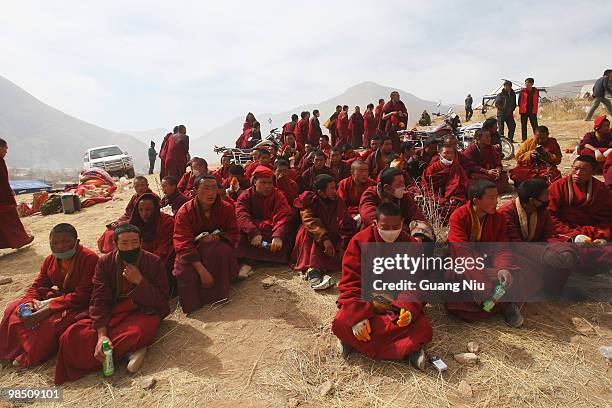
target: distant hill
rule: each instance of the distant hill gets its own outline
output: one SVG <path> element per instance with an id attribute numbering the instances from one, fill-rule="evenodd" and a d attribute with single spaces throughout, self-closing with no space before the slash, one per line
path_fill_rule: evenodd
<path id="1" fill-rule="evenodd" d="M 172 130 L 170 129 L 157 128 L 159 129 L 154 129 L 139 131 L 122 131 L 121 133 L 127 134 L 132 136 L 143 143 L 147 146 L 150 146 L 150 142 L 152 141 L 156 142 L 156 149 L 159 150 L 161 142 L 166 134 Z"/>
<path id="2" fill-rule="evenodd" d="M 377 104 L 378 99 L 383 98 L 388 101 L 391 91 L 396 90 L 400 91 L 401 99 L 406 105 L 410 113 L 409 124 L 415 123 L 420 117 L 422 111 L 426 109 L 429 113 L 438 111 L 435 102 L 421 99 L 414 95 L 400 89 L 380 85 L 374 82 L 366 81 L 351 87 L 339 95 L 318 103 L 303 105 L 287 111 L 275 114 L 254 112 L 256 117 L 262 126 L 262 136 L 266 135 L 271 128 L 279 128 L 288 121 L 293 113 L 299 114 L 303 111 L 311 111 L 318 108 L 321 114 L 321 125 L 334 112 L 336 105 L 348 105 L 350 114 L 356 105 L 360 106 L 363 113 L 367 104 L 372 103 Z M 209 160 L 218 160 L 218 156 L 212 151 L 214 145 L 235 146 L 235 140 L 240 136 L 246 113 L 242 116 L 238 117 L 220 126 L 209 131 L 197 139 L 192 136 L 190 150 L 193 156 L 202 156 Z M 440 107 L 441 111 L 445 111 L 449 107 Z M 270 126 L 268 122 L 270 118 L 272 122 Z M 327 133 L 325 128 L 323 133 Z"/>
<path id="3" fill-rule="evenodd" d="M 47 105 L 5 78 L 0 77 L 0 136 L 9 142 L 8 165 L 14 167 L 40 168 L 52 170 L 66 168 L 81 169 L 84 152 L 88 148 L 103 145 L 116 144 L 134 156 L 137 172 L 146 166 L 147 161 L 146 154 L 147 146 L 132 136 L 104 129 L 76 118 Z"/>

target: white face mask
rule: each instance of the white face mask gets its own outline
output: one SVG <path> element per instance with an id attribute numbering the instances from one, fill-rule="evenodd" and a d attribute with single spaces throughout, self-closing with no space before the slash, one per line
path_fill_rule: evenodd
<path id="1" fill-rule="evenodd" d="M 396 198 L 401 199 L 404 195 L 405 191 L 406 191 L 404 187 L 400 188 L 397 188 L 395 189 L 393 194 Z"/>
<path id="2" fill-rule="evenodd" d="M 451 160 L 445 159 L 444 157 L 440 156 L 439 161 L 446 166 L 448 166 L 452 165 L 453 161 Z"/>
<path id="3" fill-rule="evenodd" d="M 402 230 L 401 228 L 396 230 L 382 230 L 378 227 L 378 232 L 381 237 L 384 241 L 388 243 L 392 243 L 396 241 L 398 237 Z"/>

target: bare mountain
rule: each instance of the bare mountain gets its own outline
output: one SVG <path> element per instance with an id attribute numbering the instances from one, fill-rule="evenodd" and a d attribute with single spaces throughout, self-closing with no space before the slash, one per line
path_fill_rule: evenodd
<path id="1" fill-rule="evenodd" d="M 80 120 L 47 105 L 5 78 L 0 77 L 0 136 L 9 142 L 8 165 L 14 167 L 28 167 L 54 170 L 64 168 L 82 168 L 82 158 L 87 148 L 103 145 L 116 144 L 134 156 L 137 172 L 147 164 L 146 152 L 148 147 L 132 136 L 111 131 Z"/>
<path id="2" fill-rule="evenodd" d="M 362 114 L 368 103 L 377 104 L 378 99 L 383 98 L 388 101 L 390 93 L 394 90 L 398 90 L 410 113 L 409 124 L 415 123 L 425 108 L 429 113 L 438 111 L 435 102 L 421 99 L 410 93 L 394 88 L 380 85 L 374 82 L 366 81 L 349 88 L 341 94 L 319 103 L 299 106 L 291 110 L 276 114 L 264 113 L 255 113 L 256 117 L 262 126 L 262 135 L 265 136 L 271 128 L 279 128 L 288 121 L 293 113 L 299 114 L 303 111 L 311 111 L 318 108 L 321 114 L 321 125 L 335 110 L 336 105 L 348 105 L 351 114 L 355 105 L 361 106 Z M 206 133 L 197 139 L 192 138 L 190 150 L 193 156 L 198 155 L 214 161 L 218 159 L 212 150 L 214 145 L 234 146 L 236 140 L 240 134 L 246 113 L 242 116 L 234 119 Z M 269 125 L 269 118 L 273 122 Z M 444 111 L 444 107 L 439 108 Z"/>

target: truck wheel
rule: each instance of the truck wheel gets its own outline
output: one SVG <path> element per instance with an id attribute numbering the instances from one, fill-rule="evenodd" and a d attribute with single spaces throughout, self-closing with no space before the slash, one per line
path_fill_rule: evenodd
<path id="1" fill-rule="evenodd" d="M 132 168 L 128 170 L 127 170 L 126 174 L 128 178 L 129 179 L 133 179 L 135 176 L 135 172 L 133 168 Z"/>

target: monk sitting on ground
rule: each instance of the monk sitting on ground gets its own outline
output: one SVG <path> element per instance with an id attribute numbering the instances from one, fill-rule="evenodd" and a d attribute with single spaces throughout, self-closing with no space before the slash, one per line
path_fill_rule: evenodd
<path id="1" fill-rule="evenodd" d="M 433 201 L 438 215 L 442 220 L 442 225 L 447 223 L 451 213 L 464 204 L 467 200 L 467 194 L 468 180 L 465 171 L 457 161 L 457 152 L 454 146 L 442 145 L 439 151 L 439 159 L 429 164 L 422 176 L 421 183 L 423 194 L 428 198 Z"/>
<path id="2" fill-rule="evenodd" d="M 226 193 L 232 200 L 236 201 L 241 193 L 250 187 L 251 185 L 248 179 L 244 175 L 244 168 L 240 165 L 231 165 L 229 173 L 229 177 L 222 182 L 222 187 L 226 189 Z"/>
<path id="3" fill-rule="evenodd" d="M 254 172 L 257 167 L 262 166 L 272 169 L 273 168 L 271 156 L 269 150 L 261 148 L 263 149 L 259 149 L 260 152 L 258 161 L 252 162 L 245 170 L 245 176 L 247 180 L 251 180 Z"/>
<path id="4" fill-rule="evenodd" d="M 183 175 L 178 184 L 178 190 L 182 193 L 187 197 L 191 199 L 194 195 L 194 181 L 199 175 L 208 173 L 208 165 L 206 160 L 198 157 L 195 157 L 190 160 L 191 171 Z"/>
<path id="5" fill-rule="evenodd" d="M 133 181 L 133 185 L 135 193 L 130 199 L 125 209 L 124 213 L 118 220 L 107 226 L 107 228 L 113 228 L 123 222 L 127 222 L 131 217 L 135 207 L 137 199 L 143 194 L 148 193 L 154 193 L 150 190 L 147 178 L 143 176 L 136 176 Z"/>
<path id="6" fill-rule="evenodd" d="M 509 191 L 508 177 L 506 173 L 503 169 L 499 152 L 491 144 L 491 136 L 488 130 L 477 130 L 474 136 L 475 142 L 467 147 L 462 153 L 461 163 L 467 171 L 468 175 L 471 180 L 484 179 L 496 183 L 497 188 L 499 195 Z"/>
<path id="7" fill-rule="evenodd" d="M 317 176 L 315 183 L 315 192 L 307 191 L 301 194 L 295 201 L 294 206 L 299 209 L 302 223 L 297 233 L 296 242 L 292 255 L 292 262 L 296 271 L 305 272 L 304 276 L 312 288 L 316 288 L 321 284 L 324 272 L 335 272 L 340 270 L 340 261 L 348 241 L 357 230 L 357 224 L 348 212 L 343 200 L 336 199 L 336 184 L 333 177 L 324 174 Z"/>
<path id="8" fill-rule="evenodd" d="M 351 216 L 356 217 L 360 222 L 359 211 L 359 202 L 364 191 L 368 188 L 376 185 L 377 182 L 368 177 L 368 168 L 366 163 L 360 160 L 356 160 L 351 165 L 351 176 L 341 180 L 338 184 L 338 190 L 337 192 L 338 198 L 344 202 Z"/>
<path id="9" fill-rule="evenodd" d="M 131 373 L 137 372 L 142 365 L 146 352 L 146 347 L 152 343 L 163 318 L 169 314 L 168 297 L 169 288 L 164 265 L 159 257 L 142 249 L 142 239 L 140 231 L 137 227 L 125 223 L 115 230 L 116 250 L 109 254 L 102 255 L 97 264 L 93 279 L 93 290 L 89 307 L 89 318 L 83 319 L 69 327 L 60 338 L 60 345 L 55 370 L 55 384 L 60 385 L 68 381 L 73 381 L 83 377 L 90 372 L 100 370 L 105 357 L 102 347 L 103 342 L 108 341 L 113 351 L 115 365 L 124 358 L 128 358 L 127 370 Z"/>
<path id="10" fill-rule="evenodd" d="M 160 205 L 162 208 L 170 206 L 173 214 L 175 216 L 178 211 L 189 199 L 179 191 L 177 187 L 178 183 L 177 179 L 173 176 L 167 176 L 162 179 L 161 185 L 164 196 L 161 201 Z"/>
<path id="11" fill-rule="evenodd" d="M 0 360 L 10 360 L 14 366 L 27 367 L 38 365 L 53 357 L 59 347 L 59 337 L 68 327 L 86 315 L 92 290 L 92 280 L 98 256 L 79 243 L 76 230 L 72 225 L 63 223 L 57 225 L 52 229 L 49 237 L 51 254 L 45 258 L 37 277 L 21 299 L 7 305 L 0 328 Z M 18 309 L 24 303 L 32 313 L 28 315 Z"/>
<path id="12" fill-rule="evenodd" d="M 370 178 L 377 180 L 380 173 L 385 169 L 389 167 L 393 159 L 397 156 L 393 149 L 393 143 L 390 137 L 386 136 L 382 139 L 380 148 L 375 152 L 369 155 L 365 161 L 368 166 L 369 170 L 369 174 Z"/>
<path id="13" fill-rule="evenodd" d="M 331 170 L 331 174 L 337 183 L 346 178 L 350 176 L 350 165 L 342 160 L 342 150 L 339 146 L 331 150 L 329 162 L 331 162 L 329 166 Z"/>
<path id="14" fill-rule="evenodd" d="M 579 155 L 588 155 L 594 157 L 598 164 L 598 171 L 602 168 L 603 164 L 612 151 L 612 134 L 610 131 L 610 122 L 605 115 L 598 118 L 594 121 L 594 131 L 585 134 L 578 148 Z"/>
<path id="15" fill-rule="evenodd" d="M 496 210 L 498 195 L 496 184 L 491 181 L 480 179 L 474 181 L 470 186 L 468 192 L 469 202 L 455 211 L 451 216 L 449 223 L 450 227 L 448 240 L 451 244 L 451 255 L 456 258 L 484 258 L 488 260 L 484 268 L 467 268 L 463 274 L 459 274 L 452 270 L 447 271 L 447 279 L 451 281 L 474 280 L 485 285 L 485 291 L 473 291 L 473 302 L 447 302 L 446 307 L 450 312 L 467 321 L 474 321 L 482 319 L 494 313 L 502 312 L 507 323 L 513 327 L 519 327 L 524 323 L 518 307 L 515 303 L 506 303 L 498 300 L 490 311 L 485 311 L 482 306 L 485 301 L 491 298 L 494 289 L 498 283 L 502 285 L 506 292 L 513 288 L 514 282 L 519 276 L 520 272 L 514 265 L 512 259 L 512 253 L 503 243 L 508 243 L 507 223 L 503 215 Z M 478 242 L 480 246 L 472 245 L 458 245 L 458 243 L 471 243 Z M 497 243 L 488 247 L 486 243 Z M 488 253 L 495 255 L 484 256 Z"/>
<path id="16" fill-rule="evenodd" d="M 431 226 L 409 192 L 405 189 L 403 176 L 399 170 L 395 168 L 390 168 L 383 171 L 380 176 L 380 182 L 373 186 L 366 189 L 361 198 L 359 209 L 363 228 L 373 224 L 376 218 L 376 208 L 381 204 L 385 202 L 391 202 L 399 206 L 404 224 L 405 231 L 411 235 L 426 240 L 434 241 L 434 234 Z"/>
<path id="17" fill-rule="evenodd" d="M 285 159 L 293 165 L 297 165 L 301 160 L 305 152 L 305 148 L 302 144 L 297 142 L 294 134 L 287 134 L 285 137 L 285 142 L 281 147 L 279 151 L 279 156 Z M 317 142 L 318 144 L 318 137 Z"/>
<path id="18" fill-rule="evenodd" d="M 608 157 L 604 165 L 603 172 L 604 176 L 605 184 L 609 189 L 612 189 L 612 155 L 608 155 Z"/>
<path id="19" fill-rule="evenodd" d="M 275 187 L 282 191 L 286 198 L 288 203 L 292 203 L 298 197 L 299 193 L 299 188 L 298 184 L 289 177 L 290 170 L 288 161 L 284 159 L 279 159 L 275 161 L 274 170 L 274 183 Z"/>
<path id="20" fill-rule="evenodd" d="M 319 150 L 314 155 L 313 165 L 304 171 L 300 179 L 300 191 L 313 191 L 313 184 L 317 176 L 321 174 L 325 174 L 332 175 L 332 170 L 326 165 L 327 157 L 324 152 Z"/>
<path id="21" fill-rule="evenodd" d="M 221 167 L 211 173 L 222 183 L 229 177 L 229 171 L 232 164 L 231 162 L 232 158 L 230 154 L 226 151 L 221 157 L 220 161 Z"/>
<path id="22" fill-rule="evenodd" d="M 425 366 L 424 345 L 432 340 L 432 328 L 428 319 L 423 313 L 424 303 L 413 301 L 408 293 L 402 291 L 397 298 L 389 303 L 370 302 L 364 299 L 365 295 L 362 291 L 362 253 L 364 245 L 371 243 L 417 242 L 416 240 L 404 231 L 402 227 L 405 223 L 400 209 L 395 204 L 387 202 L 380 205 L 376 211 L 376 222 L 355 235 L 350 242 L 342 260 L 342 277 L 337 286 L 340 292 L 337 302 L 339 309 L 332 323 L 332 330 L 339 339 L 343 356 L 356 351 L 370 358 L 382 360 L 407 360 L 415 367 L 422 370 Z"/>
<path id="23" fill-rule="evenodd" d="M 523 142 L 516 154 L 517 166 L 510 171 L 510 177 L 513 181 L 516 188 L 524 181 L 535 178 L 542 178 L 549 184 L 561 177 L 561 173 L 557 168 L 561 161 L 562 155 L 560 147 L 555 138 L 549 137 L 549 129 L 545 126 L 537 126 L 533 137 Z"/>
<path id="24" fill-rule="evenodd" d="M 260 166 L 254 171 L 253 178 L 254 185 L 241 194 L 236 203 L 236 215 L 238 226 L 240 230 L 240 238 L 237 249 L 238 257 L 250 260 L 264 261 L 280 263 L 286 263 L 289 249 L 284 245 L 289 239 L 289 235 L 292 233 L 289 222 L 292 218 L 293 212 L 282 192 L 273 185 L 273 171 L 266 167 Z"/>
<path id="25" fill-rule="evenodd" d="M 196 197 L 185 205 L 177 214 L 174 232 L 174 243 L 177 253 L 173 274 L 177 280 L 181 307 L 186 314 L 194 311 L 206 304 L 229 298 L 230 282 L 238 277 L 238 265 L 235 248 L 239 233 L 234 209 L 232 205 L 221 199 L 218 193 L 217 182 L 211 175 L 204 175 L 196 179 Z"/>
<path id="26" fill-rule="evenodd" d="M 377 151 L 380 147 L 381 141 L 380 137 L 376 136 L 375 136 L 370 139 L 370 142 L 366 149 L 366 150 L 361 153 L 361 160 L 366 161 L 368 157 L 369 156 Z"/>
<path id="27" fill-rule="evenodd" d="M 505 217 L 508 228 L 508 237 L 510 242 L 544 243 L 540 245 L 534 244 L 530 245 L 512 246 L 514 262 L 520 268 L 525 291 L 522 295 L 526 298 L 534 295 L 542 289 L 549 294 L 560 295 L 569 275 L 571 270 L 578 260 L 578 255 L 572 247 L 557 240 L 554 226 L 548 210 L 548 186 L 545 180 L 541 178 L 535 178 L 522 182 L 517 189 L 518 197 L 501 207 L 498 211 Z"/>

